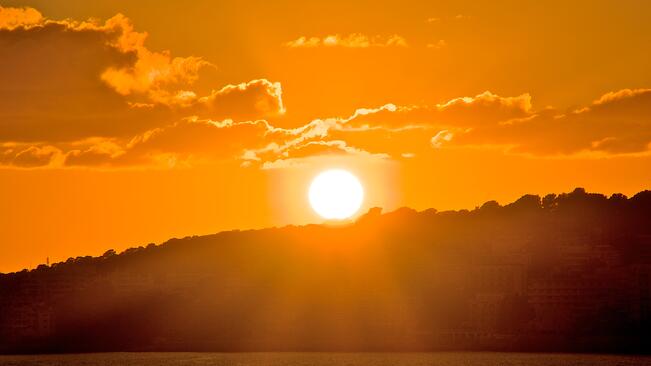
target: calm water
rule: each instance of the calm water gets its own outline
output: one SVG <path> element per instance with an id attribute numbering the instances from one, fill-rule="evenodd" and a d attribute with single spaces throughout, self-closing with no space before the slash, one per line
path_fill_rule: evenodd
<path id="1" fill-rule="evenodd" d="M 320 366 L 336 365 L 351 366 L 397 366 L 401 365 L 464 366 L 474 365 L 491 366 L 517 366 L 522 365 L 545 366 L 561 365 L 584 366 L 636 366 L 651 365 L 651 357 L 596 355 L 495 353 L 231 353 L 99 353 L 97 354 L 60 355 L 19 356 L 0 356 L 0 365 L 5 366 L 19 365 L 40 366 L 79 365 L 83 366 L 96 365 L 144 366 L 159 365 L 163 366 L 202 365 L 233 366 Z"/>

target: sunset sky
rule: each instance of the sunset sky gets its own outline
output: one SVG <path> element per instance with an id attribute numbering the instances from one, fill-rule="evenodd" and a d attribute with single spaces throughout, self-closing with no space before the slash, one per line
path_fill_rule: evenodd
<path id="1" fill-rule="evenodd" d="M 308 206 L 307 189 L 312 177 L 326 168 L 344 168 L 354 173 L 364 185 L 365 199 L 360 214 L 377 205 L 389 211 L 405 205 L 416 209 L 471 209 L 492 198 L 505 204 L 527 193 L 541 194 L 569 191 L 579 186 L 595 192 L 632 194 L 651 187 L 651 2 L 647 1 L 314 1 L 107 1 L 0 1 L 0 272 L 14 271 L 82 255 L 98 255 L 111 248 L 118 250 L 189 235 L 323 221 Z"/>

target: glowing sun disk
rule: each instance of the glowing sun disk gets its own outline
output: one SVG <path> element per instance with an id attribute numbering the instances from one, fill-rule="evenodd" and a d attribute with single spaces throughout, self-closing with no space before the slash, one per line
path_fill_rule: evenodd
<path id="1" fill-rule="evenodd" d="M 352 174 L 346 170 L 338 169 L 333 169 L 322 172 L 314 178 L 310 186 L 308 194 L 310 204 L 314 211 L 320 216 L 326 219 L 345 219 L 350 217 L 356 213 L 361 206 L 364 196 L 364 190 L 359 180 Z"/>

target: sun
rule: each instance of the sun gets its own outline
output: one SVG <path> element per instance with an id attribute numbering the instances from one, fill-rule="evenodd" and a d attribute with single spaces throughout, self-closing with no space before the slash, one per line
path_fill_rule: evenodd
<path id="1" fill-rule="evenodd" d="M 330 169 L 322 172 L 314 178 L 309 188 L 309 201 L 311 206 L 316 213 L 323 218 L 328 219 L 345 219 L 354 215 L 360 209 L 364 196 L 364 190 L 360 182 L 354 174 L 342 169 Z"/>

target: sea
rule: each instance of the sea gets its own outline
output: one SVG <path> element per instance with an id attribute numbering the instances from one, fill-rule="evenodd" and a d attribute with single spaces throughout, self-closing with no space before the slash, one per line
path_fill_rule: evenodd
<path id="1" fill-rule="evenodd" d="M 403 365 L 416 366 L 469 366 L 473 365 L 490 366 L 553 366 L 560 365 L 583 366 L 638 366 L 651 365 L 651 356 L 634 356 L 587 354 L 516 353 L 466 352 L 445 352 L 441 353 L 99 353 L 43 355 L 0 355 L 0 366 L 101 366 L 105 365 L 116 366 L 181 366 L 185 365 L 200 366 L 329 366 L 333 365 L 350 366 L 399 366 Z"/>

